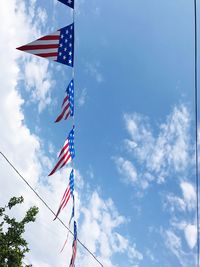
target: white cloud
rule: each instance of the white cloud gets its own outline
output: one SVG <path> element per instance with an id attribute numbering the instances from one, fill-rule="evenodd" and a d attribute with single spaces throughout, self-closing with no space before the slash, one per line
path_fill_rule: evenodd
<path id="1" fill-rule="evenodd" d="M 181 187 L 185 203 L 186 203 L 188 210 L 194 209 L 196 206 L 196 194 L 194 186 L 191 183 L 187 182 L 181 182 Z"/>
<path id="2" fill-rule="evenodd" d="M 125 158 L 119 157 L 114 159 L 118 170 L 120 174 L 124 177 L 123 181 L 127 183 L 135 184 L 133 183 L 137 182 L 137 173 L 136 169 L 130 161 L 123 159 Z"/>
<path id="3" fill-rule="evenodd" d="M 104 77 L 103 76 L 100 72 L 99 70 L 100 66 L 100 63 L 99 62 L 91 63 L 87 62 L 89 63 L 86 63 L 86 65 L 85 69 L 87 73 L 96 79 L 96 81 L 100 83 L 104 81 Z"/>
<path id="4" fill-rule="evenodd" d="M 127 130 L 131 137 L 131 139 L 126 139 L 125 142 L 127 148 L 130 152 L 134 152 L 137 153 L 137 157 L 142 163 L 147 158 L 153 149 L 154 143 L 154 138 L 152 135 L 150 126 L 148 122 L 148 119 L 136 113 L 132 113 L 134 114 L 126 114 L 124 115 L 125 125 Z"/>
<path id="5" fill-rule="evenodd" d="M 170 211 L 174 213 L 175 211 L 176 213 L 177 209 L 180 211 L 185 211 L 186 209 L 186 204 L 184 200 L 180 197 L 174 195 L 170 193 L 170 194 L 167 195 L 166 198 L 167 203 L 165 203 L 165 206 L 169 206 Z"/>
<path id="6" fill-rule="evenodd" d="M 85 105 L 86 100 L 87 96 L 87 91 L 85 87 L 81 92 L 80 96 L 78 100 L 78 104 L 81 108 L 84 104 Z"/>
<path id="7" fill-rule="evenodd" d="M 40 148 L 40 142 L 38 137 L 30 133 L 30 130 L 23 124 L 24 116 L 21 110 L 21 106 L 24 102 L 17 90 L 17 82 L 20 75 L 18 66 L 16 62 L 20 56 L 15 49 L 18 43 L 23 42 L 24 39 L 22 35 L 28 35 L 31 31 L 29 22 L 24 15 L 24 11 L 25 9 L 22 1 L 11 1 L 2 3 L 0 13 L 4 23 L 0 25 L 0 30 L 3 42 L 0 43 L 0 51 L 7 51 L 6 53 L 2 53 L 1 58 L 1 70 L 0 74 L 1 82 L 1 93 L 0 106 L 1 116 L 0 120 L 1 130 L 1 136 L 0 149 L 9 156 L 24 173 L 26 175 L 31 173 L 34 180 L 40 171 L 40 164 L 38 164 L 37 156 L 36 155 Z M 31 160 L 32 164 L 28 164 Z"/>
<path id="8" fill-rule="evenodd" d="M 44 26 L 46 24 L 47 18 L 47 14 L 46 10 L 43 9 L 39 7 L 37 11 L 37 18 Z"/>
<path id="9" fill-rule="evenodd" d="M 185 228 L 185 236 L 187 243 L 192 250 L 195 247 L 197 239 L 197 227 L 194 225 L 188 224 Z"/>
<path id="10" fill-rule="evenodd" d="M 48 146 L 48 150 L 50 154 L 56 153 L 55 152 L 55 148 L 53 144 L 51 143 L 49 143 Z"/>
<path id="11" fill-rule="evenodd" d="M 167 202 L 168 205 L 169 203 L 169 207 L 172 212 L 176 212 L 178 208 L 178 210 L 183 212 L 187 211 L 188 212 L 194 211 L 194 210 L 196 206 L 196 194 L 194 186 L 190 183 L 185 181 L 180 181 L 180 187 L 182 191 L 182 197 L 175 195 L 171 193 L 166 196 Z"/>
<path id="12" fill-rule="evenodd" d="M 130 114 L 125 114 L 124 117 L 126 128 L 131 138 L 125 140 L 125 146 L 127 150 L 131 155 L 134 161 L 137 165 L 136 171 L 138 176 L 138 180 L 141 181 L 141 186 L 146 189 L 151 181 L 157 181 L 157 183 L 161 183 L 165 182 L 167 177 L 174 172 L 180 174 L 184 172 L 191 163 L 190 154 L 191 150 L 190 146 L 191 142 L 189 133 L 190 127 L 190 118 L 188 109 L 183 104 L 178 107 L 175 107 L 172 112 L 167 118 L 165 123 L 161 123 L 158 127 L 159 132 L 156 136 L 154 132 L 151 128 L 148 118 L 136 113 Z M 127 179 L 132 175 L 127 170 Z M 127 161 L 129 160 L 125 159 L 123 160 Z"/>
<path id="13" fill-rule="evenodd" d="M 194 217 L 194 221 L 195 219 L 195 213 L 194 215 L 196 204 L 196 194 L 194 186 L 190 183 L 185 181 L 181 181 L 180 183 L 180 187 L 182 191 L 182 198 L 178 196 L 172 194 L 168 194 L 167 199 L 168 205 L 169 203 L 169 208 L 172 213 L 173 218 L 172 223 L 173 228 L 174 226 L 174 231 L 179 230 L 180 230 L 184 233 L 185 239 L 188 245 L 191 250 L 195 247 L 197 239 L 197 234 L 196 227 L 195 225 L 190 223 L 192 217 Z M 177 210 L 181 212 L 181 218 L 184 218 L 184 221 L 178 220 L 176 214 Z M 191 214 L 191 218 L 187 220 L 186 221 L 186 217 L 189 213 Z"/>
<path id="14" fill-rule="evenodd" d="M 27 91 L 31 92 L 31 98 L 28 100 L 33 102 L 38 103 L 38 108 L 39 114 L 47 105 L 51 104 L 51 94 L 50 90 L 52 86 L 53 82 L 53 81 L 48 71 L 49 63 L 43 59 L 31 58 L 33 59 L 31 59 L 25 63 L 25 74 L 24 76 L 26 88 Z"/>
<path id="15" fill-rule="evenodd" d="M 165 206 L 166 207 L 171 211 L 171 226 L 173 230 L 175 234 L 179 235 L 179 239 L 183 234 L 188 245 L 188 246 L 191 250 L 195 247 L 197 239 L 197 233 L 195 224 L 191 224 L 191 219 L 192 217 L 194 222 L 195 220 L 195 211 L 196 199 L 195 190 L 192 184 L 188 182 L 182 181 L 180 183 L 180 189 L 181 187 L 183 197 L 178 196 L 171 193 L 167 195 L 166 200 L 167 198 L 167 202 Z M 178 217 L 178 213 L 179 211 L 179 215 Z M 190 215 L 189 219 L 188 215 Z"/>
<path id="16" fill-rule="evenodd" d="M 163 235 L 164 240 L 167 247 L 177 258 L 178 259 L 181 266 L 186 267 L 195 266 L 195 255 L 190 252 L 187 253 L 183 251 L 183 246 L 181 240 L 181 238 L 175 234 L 172 230 L 166 230 Z"/>
<path id="17" fill-rule="evenodd" d="M 115 157 L 115 163 L 118 171 L 124 179 L 136 188 L 137 184 L 137 195 L 140 196 L 143 191 L 141 189 L 147 189 L 149 185 L 156 181 L 158 184 L 170 182 L 172 177 L 174 185 L 173 191 L 169 192 L 165 190 L 163 195 L 165 211 L 170 211 L 168 223 L 171 229 L 165 231 L 164 238 L 166 247 L 175 255 L 182 266 L 187 267 L 191 266 L 191 262 L 194 262 L 194 255 L 193 250 L 196 244 L 196 232 L 194 222 L 194 214 L 196 202 L 196 196 L 194 187 L 189 181 L 188 173 L 194 166 L 193 160 L 194 154 L 193 144 L 190 137 L 191 125 L 190 112 L 184 104 L 174 107 L 170 115 L 166 119 L 164 123 L 157 124 L 157 131 L 151 128 L 150 119 L 137 113 L 127 114 L 124 115 L 125 125 L 130 137 L 124 140 L 125 149 L 128 154 L 122 158 L 121 156 Z M 186 240 L 189 250 L 183 245 Z M 131 179 L 131 177 L 136 178 L 138 179 Z"/>
<path id="18" fill-rule="evenodd" d="M 117 229 L 126 222 L 125 218 L 118 213 L 114 204 L 110 199 L 106 201 L 102 200 L 97 192 L 93 192 L 90 198 L 88 203 L 86 205 L 89 209 L 85 207 L 81 208 L 81 212 L 84 216 L 80 231 L 80 236 L 81 240 L 85 241 L 92 252 L 99 256 L 99 258 L 103 264 L 107 267 L 114 266 L 111 261 L 111 257 L 113 253 L 124 253 L 128 255 L 128 259 L 130 263 L 134 263 L 136 264 L 143 259 L 143 255 L 136 249 L 136 245 L 130 243 L 130 241 L 119 233 L 118 233 Z M 81 257 L 81 262 L 85 263 L 85 259 Z M 88 239 L 88 234 L 90 231 L 90 239 Z"/>
<path id="19" fill-rule="evenodd" d="M 179 252 L 181 248 L 181 241 L 180 237 L 178 237 L 175 233 L 170 230 L 167 230 L 166 233 L 166 244 L 169 249 L 177 256 L 179 256 Z"/>
<path id="20" fill-rule="evenodd" d="M 23 59 L 23 69 L 24 73 L 20 75 L 20 79 L 23 79 L 25 87 L 28 92 L 31 92 L 31 96 L 28 102 L 34 102 L 38 104 L 38 111 L 41 112 L 45 107 L 51 103 L 51 94 L 50 90 L 53 82 L 49 69 L 49 63 L 47 60 L 32 56 L 20 51 L 14 54 Z M 37 6 L 37 0 L 33 0 L 27 5 L 27 10 L 26 8 L 22 1 L 19 1 L 19 5 L 16 5 L 16 13 L 20 19 L 23 19 L 23 25 L 20 31 L 17 30 L 21 38 L 16 38 L 16 44 L 13 43 L 13 48 L 18 47 L 25 44 L 30 42 L 37 38 L 41 37 L 41 26 L 45 26 L 47 19 L 47 15 L 46 10 L 41 8 Z M 29 16 L 26 18 L 22 15 L 27 11 L 28 11 Z M 15 1 L 13 1 L 14 6 L 15 5 Z M 31 25 L 31 31 L 29 26 Z"/>
<path id="21" fill-rule="evenodd" d="M 147 257 L 149 257 L 152 262 L 156 262 L 156 258 L 153 254 L 150 249 L 147 249 L 146 252 Z"/>

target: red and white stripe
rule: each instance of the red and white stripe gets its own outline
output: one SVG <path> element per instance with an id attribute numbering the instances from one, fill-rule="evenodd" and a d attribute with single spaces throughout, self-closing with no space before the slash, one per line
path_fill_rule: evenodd
<path id="1" fill-rule="evenodd" d="M 59 30 L 54 33 L 51 34 L 40 38 L 28 44 L 17 48 L 19 50 L 29 53 L 52 60 L 57 60 L 59 44 L 60 35 L 60 31 Z"/>
<path id="2" fill-rule="evenodd" d="M 55 121 L 55 122 L 59 122 L 60 120 L 64 118 L 65 120 L 69 117 L 70 113 L 70 104 L 68 95 L 67 94 L 63 101 L 62 106 L 62 111 L 60 115 L 59 115 Z"/>
<path id="3" fill-rule="evenodd" d="M 51 172 L 48 176 L 50 176 L 55 173 L 58 169 L 60 169 L 65 165 L 71 161 L 71 156 L 70 152 L 68 139 L 67 139 L 59 155 L 59 159 L 57 163 Z"/>
<path id="4" fill-rule="evenodd" d="M 72 256 L 71 261 L 69 267 L 74 267 L 76 255 L 77 249 L 77 240 L 75 240 L 73 241 L 72 252 Z"/>
<path id="5" fill-rule="evenodd" d="M 61 201 L 60 204 L 59 208 L 54 219 L 55 220 L 58 216 L 61 210 L 64 209 L 68 202 L 70 198 L 70 193 L 71 195 L 70 190 L 70 186 L 69 184 L 65 191 Z"/>

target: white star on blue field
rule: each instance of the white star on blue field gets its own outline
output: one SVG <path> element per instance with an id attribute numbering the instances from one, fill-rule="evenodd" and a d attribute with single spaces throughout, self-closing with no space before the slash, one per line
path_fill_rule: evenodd
<path id="1" fill-rule="evenodd" d="M 47 71 L 52 80 L 47 93 L 49 101 L 45 101 L 40 94 L 36 94 L 35 87 L 28 91 L 26 87 L 28 82 L 24 79 L 19 80 L 18 90 L 24 101 L 21 105 L 24 116 L 24 122 L 31 133 L 35 134 L 41 140 L 42 155 L 54 164 L 56 162 L 58 153 L 74 124 L 74 145 L 75 153 L 74 166 L 79 176 L 75 180 L 75 189 L 78 193 L 77 202 L 78 226 L 77 230 L 78 238 L 85 238 L 84 243 L 103 263 L 105 267 L 170 267 L 188 267 L 195 266 L 196 254 L 196 238 L 195 213 L 196 209 L 195 176 L 195 161 L 194 146 L 195 142 L 194 105 L 194 28 L 193 5 L 192 1 L 170 0 L 166 1 L 152 0 L 103 1 L 97 0 L 87 1 L 79 0 L 75 2 L 75 29 L 74 62 L 72 62 L 71 55 L 67 56 L 68 63 L 74 65 L 74 121 L 71 117 L 54 124 L 55 118 L 60 112 L 65 91 L 73 77 L 72 67 L 53 62 L 49 64 Z M 72 24 L 73 10 L 59 1 L 44 1 L 35 2 L 35 9 L 45 10 L 46 14 L 42 24 L 37 25 L 37 30 L 42 36 Z M 90 267 L 100 266 L 97 262 L 88 260 L 80 256 L 88 253 L 78 246 L 77 267 L 82 263 Z M 50 162 L 42 171 L 42 182 L 48 191 L 48 174 L 51 170 Z M 26 63 L 33 58 L 24 54 L 18 63 L 22 73 L 26 71 Z M 51 267 L 56 265 L 40 254 L 39 262 L 43 261 Z M 32 1 L 24 1 L 28 15 L 28 6 Z M 66 60 L 64 49 L 59 56 Z M 36 63 L 43 65 L 45 58 Z M 59 247 L 55 257 L 59 258 Z M 98 205 L 93 207 L 94 200 Z M 78 235 L 81 228 L 82 234 Z"/>

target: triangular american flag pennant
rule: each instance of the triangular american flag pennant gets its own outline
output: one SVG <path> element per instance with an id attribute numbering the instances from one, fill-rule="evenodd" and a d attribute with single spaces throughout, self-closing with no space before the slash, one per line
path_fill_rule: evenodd
<path id="1" fill-rule="evenodd" d="M 74 221 L 74 238 L 72 246 L 72 256 L 69 267 L 74 267 L 75 265 L 75 261 L 77 249 L 77 228 L 76 221 Z"/>
<path id="2" fill-rule="evenodd" d="M 62 149 L 61 150 L 59 155 L 57 164 L 55 166 L 49 175 L 49 176 L 53 174 L 58 170 L 60 169 L 67 164 L 72 161 L 72 160 L 75 156 L 74 141 L 74 126 L 73 128 L 70 132 L 64 144 Z"/>
<path id="3" fill-rule="evenodd" d="M 19 50 L 41 57 L 51 60 L 73 67 L 74 55 L 74 25 L 73 23 L 70 25 L 60 29 L 55 32 L 48 35 L 42 37 L 34 41 L 23 46 L 16 48 Z"/>
<path id="4" fill-rule="evenodd" d="M 67 237 L 62 248 L 60 252 L 62 252 L 64 249 L 67 243 L 69 235 L 70 228 L 72 219 L 74 218 L 75 212 L 75 205 L 74 194 L 73 197 L 73 204 L 71 216 L 69 222 Z"/>
<path id="5" fill-rule="evenodd" d="M 74 114 L 74 82 L 72 79 L 68 86 L 66 90 L 64 99 L 62 104 L 62 108 L 61 112 L 55 121 L 56 122 L 58 122 L 63 119 L 65 120 L 70 116 L 72 117 Z"/>
<path id="6" fill-rule="evenodd" d="M 62 210 L 64 209 L 68 202 L 71 196 L 72 197 L 73 197 L 74 191 L 74 171 L 73 168 L 70 174 L 69 183 L 64 193 L 59 206 L 58 210 L 54 219 L 55 220 L 58 216 L 61 211 Z"/>
<path id="7" fill-rule="evenodd" d="M 74 9 L 74 0 L 57 0 L 64 4 Z"/>

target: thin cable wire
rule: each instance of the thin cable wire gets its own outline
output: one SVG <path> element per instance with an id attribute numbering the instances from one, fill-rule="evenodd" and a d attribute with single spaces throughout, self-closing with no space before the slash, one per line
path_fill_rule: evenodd
<path id="1" fill-rule="evenodd" d="M 75 52 L 75 6 L 74 7 L 74 8 L 72 12 L 73 12 L 73 17 L 74 31 L 74 50 Z M 75 73 L 74 67 L 75 63 L 74 65 L 74 60 L 75 56 L 74 58 L 74 51 L 73 53 L 73 64 L 72 75 L 74 80 L 74 73 L 75 75 L 74 71 Z M 74 4 L 75 5 L 75 2 Z"/>
<path id="2" fill-rule="evenodd" d="M 33 192 L 40 200 L 53 215 L 55 216 L 56 214 L 50 207 L 36 191 L 28 182 L 20 173 L 16 168 L 4 154 L 4 153 L 0 151 L 0 153 L 2 156 L 13 169 L 18 175 L 25 183 Z M 99 264 L 100 266 L 104 267 L 103 265 L 91 251 L 77 238 L 78 243 L 96 260 Z M 68 228 L 62 220 L 58 217 L 58 221 L 69 231 L 72 236 L 74 236 L 73 232 Z"/>
<path id="3" fill-rule="evenodd" d="M 197 237 L 197 267 L 199 267 L 200 262 L 199 255 L 200 250 L 199 237 L 199 180 L 198 161 L 198 59 L 197 61 L 198 53 L 198 49 L 197 45 L 198 45 L 197 39 L 198 35 L 197 30 L 197 2 L 198 1 L 194 0 L 194 35 L 195 39 L 194 46 L 194 72 L 195 92 L 194 96 L 195 100 L 195 150 L 196 170 L 196 217 Z"/>
<path id="4" fill-rule="evenodd" d="M 72 73 L 72 77 L 74 85 L 74 89 L 75 87 L 75 63 L 74 65 L 75 59 L 75 6 L 74 7 L 74 8 L 72 12 L 73 12 L 73 18 L 74 34 L 74 42 L 73 47 L 74 45 L 73 58 L 73 64 Z M 73 116 L 72 120 L 73 118 L 73 124 L 75 127 L 75 105 L 73 107 L 74 109 Z M 75 2 L 74 0 L 74 6 L 75 4 Z"/>

